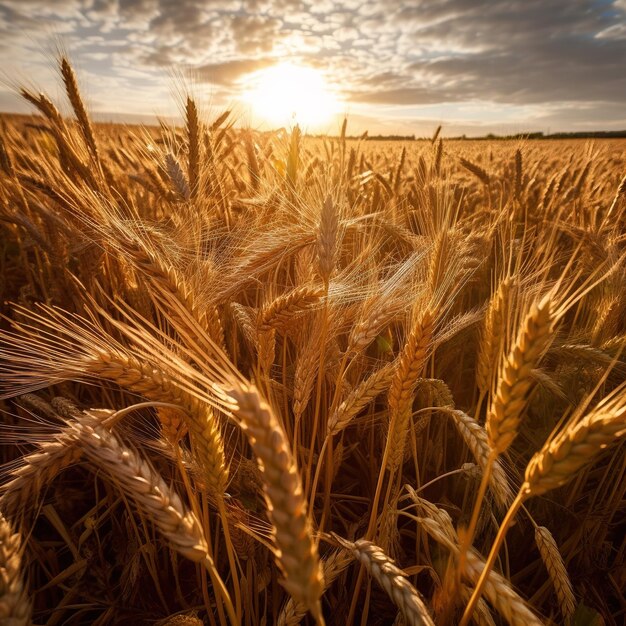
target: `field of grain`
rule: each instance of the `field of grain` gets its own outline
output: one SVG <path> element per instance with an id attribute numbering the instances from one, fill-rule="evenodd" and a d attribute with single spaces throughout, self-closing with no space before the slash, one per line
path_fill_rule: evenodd
<path id="1" fill-rule="evenodd" d="M 622 436 L 626 431 L 626 230 L 626 141 L 448 141 L 442 138 L 404 143 L 345 139 L 304 137 L 299 129 L 263 134 L 236 129 L 228 112 L 199 113 L 193 98 L 184 102 L 184 126 L 151 128 L 93 125 L 80 97 L 70 65 L 60 66 L 73 116 L 65 117 L 47 96 L 24 90 L 36 116 L 0 120 L 1 407 L 0 544 L 0 622 L 11 624 L 318 625 L 622 624 L 626 613 L 626 455 Z"/>

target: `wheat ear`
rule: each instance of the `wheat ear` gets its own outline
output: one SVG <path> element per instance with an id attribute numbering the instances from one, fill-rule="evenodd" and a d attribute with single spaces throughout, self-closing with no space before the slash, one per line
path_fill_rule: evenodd
<path id="1" fill-rule="evenodd" d="M 327 288 L 337 262 L 338 252 L 338 241 L 339 217 L 337 208 L 329 195 L 325 200 L 321 212 L 318 233 L 317 249 L 318 253 L 318 265 L 320 274 Z"/>
<path id="2" fill-rule="evenodd" d="M 321 323 L 317 320 L 312 326 L 312 330 L 307 341 L 302 344 L 296 363 L 294 378 L 293 413 L 297 422 L 301 418 L 309 403 L 318 371 L 318 365 L 320 357 L 320 352 L 323 348 L 321 344 Z"/>
<path id="3" fill-rule="evenodd" d="M 343 547 L 350 551 L 359 562 L 364 565 L 371 575 L 383 588 L 403 615 L 409 625 L 414 626 L 435 626 L 426 606 L 419 593 L 406 577 L 402 570 L 396 566 L 392 559 L 386 555 L 382 549 L 371 542 L 363 539 L 351 542 L 341 538 L 333 533 L 333 538 Z"/>
<path id="4" fill-rule="evenodd" d="M 228 482 L 228 471 L 226 463 L 223 443 L 217 420 L 210 408 L 189 393 L 180 390 L 165 372 L 143 363 L 131 356 L 113 352 L 101 352 L 98 358 L 87 363 L 87 369 L 89 373 L 98 377 L 111 380 L 131 391 L 139 393 L 149 399 L 177 404 L 183 408 L 193 445 L 196 452 L 196 459 L 204 471 L 204 477 L 209 488 L 217 498 L 222 498 Z"/>
<path id="5" fill-rule="evenodd" d="M 193 287 L 180 271 L 162 260 L 149 244 L 140 238 L 133 238 L 121 223 L 113 232 L 115 242 L 123 242 L 118 253 L 131 262 L 141 273 L 155 293 L 167 308 L 168 315 L 172 317 L 174 327 L 193 330 L 197 335 L 202 347 L 211 351 L 212 347 L 202 332 L 208 333 L 209 337 L 224 350 L 224 333 L 218 309 L 213 303 L 203 306 L 199 302 Z M 200 332 L 192 325 L 198 324 Z M 182 305 L 186 311 L 180 310 Z"/>
<path id="6" fill-rule="evenodd" d="M 618 396 L 615 400 L 598 408 L 580 421 L 567 428 L 545 444 L 543 448 L 532 457 L 525 472 L 525 481 L 520 490 L 529 496 L 541 495 L 566 483 L 581 469 L 593 460 L 597 453 L 626 433 L 626 397 Z"/>
<path id="7" fill-rule="evenodd" d="M 321 289 L 304 285 L 297 288 L 277 298 L 267 306 L 262 309 L 259 315 L 258 327 L 259 331 L 267 331 L 273 329 L 283 332 L 294 320 L 300 313 L 317 304 L 324 293 Z"/>
<path id="8" fill-rule="evenodd" d="M 198 618 L 195 612 L 187 614 L 179 614 L 168 617 L 156 623 L 155 626 L 204 626 L 204 622 L 202 619 Z"/>
<path id="9" fill-rule="evenodd" d="M 236 403 L 232 413 L 239 419 L 257 458 L 263 478 L 269 518 L 272 524 L 275 543 L 275 553 L 277 564 L 283 576 L 282 584 L 296 601 L 311 611 L 319 626 L 324 623 L 320 600 L 323 590 L 323 577 L 308 515 L 300 477 L 284 431 L 268 404 L 263 401 L 254 387 L 239 384 L 228 392 Z"/>
<path id="10" fill-rule="evenodd" d="M 0 511 L 0 622 L 8 626 L 29 626 L 31 622 L 32 607 L 22 580 L 22 554 L 21 537 L 18 533 L 14 533 L 10 523 L 5 518 Z"/>
<path id="11" fill-rule="evenodd" d="M 188 141 L 188 180 L 190 191 L 192 197 L 196 196 L 199 190 L 200 154 L 200 136 L 201 130 L 197 107 L 195 102 L 189 95 L 186 100 L 185 113 L 186 111 L 186 126 Z"/>
<path id="12" fill-rule="evenodd" d="M 183 169 L 175 155 L 168 151 L 165 156 L 165 169 L 175 190 L 183 200 L 189 200 L 191 195 L 191 191 Z"/>
<path id="13" fill-rule="evenodd" d="M 430 309 L 426 309 L 418 317 L 415 322 L 401 354 L 391 382 L 389 393 L 390 425 L 387 446 L 387 466 L 393 474 L 402 461 L 411 412 L 414 391 L 420 374 L 426 363 L 431 345 L 435 321 L 435 315 Z"/>
<path id="14" fill-rule="evenodd" d="M 324 591 L 328 589 L 353 560 L 353 556 L 349 554 L 344 550 L 339 550 L 331 554 L 322 561 L 322 567 L 324 582 Z M 297 626 L 304 617 L 306 613 L 306 609 L 302 604 L 295 602 L 293 598 L 290 598 L 282 609 L 277 621 L 277 626 Z"/>
<path id="15" fill-rule="evenodd" d="M 204 471 L 207 486 L 217 498 L 222 498 L 228 482 L 228 473 L 219 425 L 209 406 L 190 392 L 182 389 L 183 385 L 167 372 L 146 361 L 141 361 L 97 326 L 47 307 L 48 318 L 32 313 L 26 313 L 45 328 L 38 328 L 24 324 L 20 326 L 21 333 L 2 332 L 0 335 L 5 341 L 0 352 L 3 358 L 0 369 L 5 375 L 3 382 L 7 387 L 11 384 L 28 388 L 25 382 L 34 381 L 34 388 L 62 380 L 84 380 L 90 378 L 108 379 L 128 390 L 142 395 L 148 399 L 178 405 L 184 410 L 185 420 L 190 432 L 198 461 Z"/>
<path id="16" fill-rule="evenodd" d="M 526 624 L 536 626 L 540 626 L 541 623 L 530 609 L 527 604 L 512 588 L 507 580 L 495 572 L 489 572 L 489 586 L 485 588 L 485 595 L 494 608 L 512 625 L 519 626 Z M 420 511 L 429 516 L 417 518 L 418 523 L 432 538 L 449 549 L 458 561 L 460 556 L 459 538 L 449 515 L 446 511 L 419 497 L 416 491 L 407 485 L 408 494 Z M 467 552 L 463 561 L 462 576 L 475 585 L 485 567 L 485 561 L 472 549 Z M 468 591 L 463 591 L 464 598 Z"/>
<path id="17" fill-rule="evenodd" d="M 472 545 L 482 502 L 497 457 L 507 450 L 516 437 L 527 400 L 527 394 L 535 379 L 533 374 L 540 359 L 549 346 L 552 339 L 552 330 L 554 323 L 551 294 L 547 294 L 539 303 L 534 303 L 525 318 L 519 331 L 514 345 L 504 359 L 500 369 L 497 389 L 487 413 L 486 427 L 490 451 L 473 508 L 468 528 L 462 539 L 459 571 L 463 573 L 465 556 Z M 522 499 L 519 494 L 504 518 L 507 524 L 511 522 L 516 512 L 516 507 L 521 506 Z M 470 605 L 475 604 L 474 595 L 462 619 L 462 626 L 466 626 L 471 614 Z M 504 522 L 501 530 L 506 526 Z"/>
<path id="18" fill-rule="evenodd" d="M 556 592 L 562 615 L 567 620 L 574 614 L 576 606 L 576 602 L 569 576 L 558 546 L 551 532 L 546 528 L 538 525 L 535 529 L 535 540 L 544 564 L 547 570 Z"/>
<path id="19" fill-rule="evenodd" d="M 533 306 L 522 324 L 514 345 L 501 366 L 497 389 L 487 416 L 486 426 L 490 445 L 495 454 L 502 454 L 516 437 L 523 410 L 525 406 L 528 392 L 533 383 L 532 373 L 541 357 L 549 345 L 552 338 L 553 315 L 550 294 Z"/>
<path id="20" fill-rule="evenodd" d="M 614 198 L 610 207 L 607 214 L 607 218 L 613 214 L 621 199 L 626 198 L 626 174 L 622 179 L 615 194 Z"/>
<path id="21" fill-rule="evenodd" d="M 489 574 L 484 590 L 485 596 L 494 607 L 507 621 L 512 626 L 543 626 L 541 621 L 535 616 L 526 603 L 510 586 L 507 580 L 492 570 Z M 474 585 L 480 577 L 485 568 L 485 561 L 471 549 L 466 558 L 466 565 L 463 573 Z"/>
<path id="22" fill-rule="evenodd" d="M 497 361 L 504 343 L 504 335 L 508 304 L 512 281 L 509 276 L 501 281 L 499 287 L 490 299 L 480 337 L 476 373 L 477 386 L 481 394 L 486 395 L 491 389 L 494 372 L 494 365 Z"/>
<path id="23" fill-rule="evenodd" d="M 66 433 L 63 431 L 56 436 L 56 441 L 39 443 L 39 450 L 22 457 L 20 466 L 11 473 L 11 479 L 0 487 L 0 509 L 13 518 L 19 510 L 25 510 L 26 506 L 32 506 L 45 486 L 49 484 L 63 469 L 78 461 L 82 455 L 80 450 Z"/>
<path id="24" fill-rule="evenodd" d="M 80 129 L 90 154 L 96 163 L 99 161 L 99 154 L 92 125 L 81 97 L 75 73 L 69 62 L 66 58 L 61 58 L 61 72 L 68 97 L 78 121 Z"/>
<path id="25" fill-rule="evenodd" d="M 487 433 L 483 427 L 470 416 L 459 410 L 453 410 L 442 408 L 440 410 L 451 416 L 458 431 L 483 472 L 487 471 L 491 450 L 489 446 Z M 489 485 L 498 503 L 503 507 L 507 507 L 511 504 L 513 496 L 506 473 L 499 459 L 494 459 L 492 465 L 489 480 Z"/>
<path id="26" fill-rule="evenodd" d="M 513 189 L 514 187 L 514 196 L 516 200 L 520 201 L 522 192 L 523 176 L 523 158 L 521 150 L 518 148 L 515 153 L 515 175 Z"/>
<path id="27" fill-rule="evenodd" d="M 389 363 L 372 374 L 353 389 L 343 401 L 329 419 L 327 426 L 329 436 L 336 435 L 347 427 L 353 418 L 379 395 L 389 388 L 395 369 L 396 363 Z"/>
<path id="28" fill-rule="evenodd" d="M 485 169 L 463 157 L 460 157 L 459 160 L 462 166 L 472 173 L 485 185 L 489 185 L 490 181 L 490 177 L 488 173 Z"/>
<path id="29" fill-rule="evenodd" d="M 105 471 L 108 475 L 149 519 L 153 521 L 158 529 L 177 551 L 194 562 L 202 562 L 208 557 L 208 548 L 201 524 L 194 514 L 186 510 L 178 495 L 173 492 L 148 461 L 142 458 L 136 450 L 123 443 L 117 436 L 95 423 L 86 419 L 70 422 L 68 430 L 79 444 L 83 455 L 92 463 Z"/>

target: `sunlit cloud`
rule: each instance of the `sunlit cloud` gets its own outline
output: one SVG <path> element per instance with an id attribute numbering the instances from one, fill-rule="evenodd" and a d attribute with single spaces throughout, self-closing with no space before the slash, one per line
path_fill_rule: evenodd
<path id="1" fill-rule="evenodd" d="M 523 110 L 527 116 L 516 120 L 516 130 L 547 130 L 539 126 L 555 110 L 585 111 L 586 118 L 565 116 L 562 123 L 550 121 L 552 130 L 594 127 L 609 129 L 622 127 L 626 78 L 621 60 L 626 57 L 626 2 L 622 0 L 509 0 L 505 2 L 454 0 L 404 2 L 400 0 L 343 1 L 285 0 L 122 0 L 3 0 L 0 4 L 0 47 L 5 75 L 11 82 L 27 79 L 54 93 L 51 52 L 60 40 L 69 53 L 89 91 L 89 101 L 97 111 L 119 111 L 121 102 L 134 113 L 176 114 L 176 98 L 164 101 L 171 90 L 171 74 L 187 72 L 197 92 L 215 105 L 249 105 L 250 82 L 261 72 L 286 63 L 319 71 L 326 81 L 340 87 L 341 108 L 375 133 L 395 124 L 397 132 L 413 132 L 425 117 L 441 120 L 451 105 L 466 104 L 463 115 L 448 122 L 447 133 L 483 125 L 472 111 L 490 109 L 494 128 L 505 128 Z M 0 85 L 0 107 L 16 108 L 15 100 Z"/>

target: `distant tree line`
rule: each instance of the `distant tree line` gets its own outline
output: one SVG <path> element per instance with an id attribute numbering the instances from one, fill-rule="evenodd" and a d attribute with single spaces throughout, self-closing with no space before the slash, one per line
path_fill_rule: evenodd
<path id="1" fill-rule="evenodd" d="M 464 134 L 457 136 L 446 136 L 445 140 L 525 140 L 540 139 L 544 140 L 555 139 L 565 139 L 626 138 L 626 130 L 617 130 L 615 131 L 588 131 L 545 133 L 541 132 L 520 133 L 505 135 L 499 135 L 492 133 L 486 135 L 469 137 Z M 416 137 L 415 134 L 409 135 L 370 135 L 365 133 L 362 135 L 354 135 L 346 136 L 346 140 L 400 141 L 431 140 L 431 137 Z M 310 135 L 318 138 L 329 137 L 329 135 Z"/>
<path id="2" fill-rule="evenodd" d="M 612 138 L 626 138 L 626 130 L 617 130 L 613 131 L 590 131 L 560 132 L 545 134 L 542 132 L 520 133 L 508 135 L 497 135 L 490 133 L 483 137 L 474 137 L 469 139 L 559 139 Z M 461 139 L 468 139 L 467 137 L 464 136 L 456 138 Z"/>

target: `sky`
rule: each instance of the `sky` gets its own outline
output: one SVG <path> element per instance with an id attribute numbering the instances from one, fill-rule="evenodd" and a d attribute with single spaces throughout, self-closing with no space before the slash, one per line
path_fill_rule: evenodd
<path id="1" fill-rule="evenodd" d="M 332 113 L 307 131 L 336 133 L 342 117 L 348 115 L 348 133 L 429 135 L 441 123 L 444 135 L 626 129 L 626 0 L 368 0 L 51 0 L 0 0 L 0 111 L 30 111 L 15 95 L 15 85 L 27 85 L 62 100 L 61 82 L 53 61 L 59 48 L 66 52 L 74 65 L 88 106 L 98 119 L 147 120 L 146 116 L 175 116 L 180 112 L 181 94 L 190 91 L 211 118 L 226 108 L 233 109 L 240 124 L 266 130 L 273 122 L 254 109 L 251 85 L 278 64 L 307 68 L 323 78 L 326 91 L 333 99 Z M 280 106 L 281 84 L 265 90 L 265 107 Z M 305 77 L 303 84 L 289 80 L 293 91 L 307 97 Z"/>

